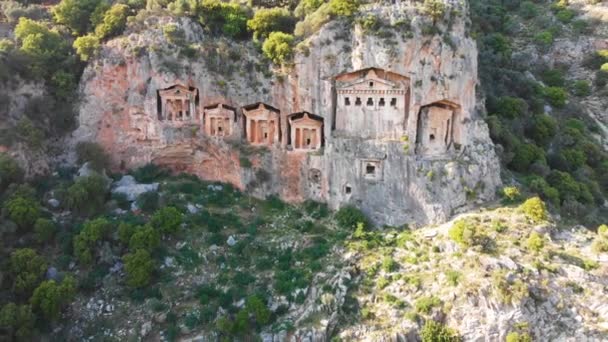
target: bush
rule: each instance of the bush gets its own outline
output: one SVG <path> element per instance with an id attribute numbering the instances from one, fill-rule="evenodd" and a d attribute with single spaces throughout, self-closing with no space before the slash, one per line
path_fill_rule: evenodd
<path id="1" fill-rule="evenodd" d="M 158 192 L 154 191 L 149 191 L 144 193 L 140 194 L 136 200 L 137 207 L 143 211 L 148 213 L 153 212 L 158 209 L 159 197 Z"/>
<path id="2" fill-rule="evenodd" d="M 584 80 L 576 80 L 572 86 L 572 91 L 575 96 L 584 97 L 589 96 L 591 93 L 591 87 L 588 81 Z"/>
<path id="3" fill-rule="evenodd" d="M 527 333 L 510 332 L 506 337 L 506 342 L 532 342 L 532 340 L 531 336 Z"/>
<path id="4" fill-rule="evenodd" d="M 461 340 L 457 333 L 453 330 L 433 320 L 427 320 L 421 330 L 420 336 L 423 342 L 457 342 Z"/>
<path id="5" fill-rule="evenodd" d="M 553 43 L 554 38 L 552 33 L 549 31 L 542 31 L 534 36 L 534 41 L 538 44 L 541 49 L 548 49 Z"/>
<path id="6" fill-rule="evenodd" d="M 359 8 L 359 4 L 358 0 L 329 0 L 329 14 L 335 17 L 352 17 L 358 12 Z"/>
<path id="7" fill-rule="evenodd" d="M 523 99 L 519 98 L 504 96 L 500 97 L 492 109 L 500 116 L 506 118 L 512 119 L 524 116 L 528 111 L 528 105 Z"/>
<path id="8" fill-rule="evenodd" d="M 521 196 L 520 192 L 518 188 L 514 186 L 510 186 L 508 187 L 504 187 L 502 190 L 503 197 L 509 202 L 513 203 L 519 200 Z"/>
<path id="9" fill-rule="evenodd" d="M 79 37 L 74 41 L 73 46 L 76 52 L 82 61 L 88 61 L 91 57 L 95 55 L 100 46 L 100 42 L 98 37 L 94 35 L 90 34 L 83 36 Z"/>
<path id="10" fill-rule="evenodd" d="M 547 220 L 548 216 L 547 210 L 544 202 L 538 197 L 532 197 L 524 202 L 520 207 L 520 208 L 524 213 L 527 218 L 536 223 L 541 222 Z"/>
<path id="11" fill-rule="evenodd" d="M 548 145 L 553 138 L 556 133 L 557 129 L 557 121 L 550 116 L 543 114 L 535 115 L 526 129 L 527 135 L 531 138 L 538 144 L 542 146 Z"/>
<path id="12" fill-rule="evenodd" d="M 198 17 L 199 21 L 206 29 L 216 33 L 222 33 L 233 38 L 243 38 L 247 31 L 247 21 L 249 18 L 249 13 L 237 3 L 230 3 L 217 0 L 204 0 L 202 3 L 198 12 Z"/>
<path id="13" fill-rule="evenodd" d="M 103 177 L 97 174 L 93 174 L 87 177 L 81 177 L 72 185 L 67 189 L 66 200 L 66 204 L 69 209 L 77 213 L 87 216 L 92 215 L 102 210 L 104 205 L 107 194 L 106 181 Z"/>
<path id="14" fill-rule="evenodd" d="M 0 308 L 0 330 L 8 331 L 8 341 L 14 340 L 17 341 L 25 341 L 30 340 L 33 334 L 36 317 L 32 312 L 30 305 L 17 305 L 13 303 L 9 303 Z"/>
<path id="15" fill-rule="evenodd" d="M 154 228 L 158 229 L 161 233 L 166 234 L 173 234 L 177 232 L 180 227 L 182 223 L 182 215 L 180 211 L 174 207 L 165 207 L 155 212 L 150 221 L 150 223 Z"/>
<path id="16" fill-rule="evenodd" d="M 396 271 L 398 269 L 399 265 L 393 258 L 387 256 L 387 257 L 384 258 L 382 262 L 382 269 L 386 272 L 388 273 Z"/>
<path id="17" fill-rule="evenodd" d="M 555 87 L 563 87 L 565 84 L 564 72 L 562 70 L 558 69 L 547 69 L 541 73 L 541 78 L 544 83 L 548 86 Z"/>
<path id="18" fill-rule="evenodd" d="M 88 162 L 92 169 L 100 172 L 105 169 L 109 168 L 109 156 L 105 152 L 103 148 L 99 144 L 92 142 L 79 142 L 76 147 L 76 151 L 79 165 Z"/>
<path id="19" fill-rule="evenodd" d="M 539 147 L 533 144 L 521 143 L 515 147 L 514 152 L 513 158 L 509 164 L 510 168 L 516 171 L 521 172 L 526 172 L 529 168 L 532 163 L 540 161 L 540 162 L 545 163 L 545 158 L 544 151 Z"/>
<path id="20" fill-rule="evenodd" d="M 262 50 L 265 56 L 270 59 L 273 63 L 278 64 L 282 64 L 292 59 L 293 51 L 293 44 L 294 38 L 292 35 L 281 32 L 272 32 L 264 42 L 262 46 Z"/>
<path id="21" fill-rule="evenodd" d="M 608 237 L 608 225 L 604 224 L 601 224 L 597 229 L 597 231 L 598 235 L 606 237 Z"/>
<path id="22" fill-rule="evenodd" d="M 129 246 L 130 250 L 134 251 L 139 249 L 143 249 L 149 252 L 153 251 L 160 246 L 160 236 L 157 230 L 152 227 L 148 225 L 143 226 L 135 229 L 129 240 Z"/>
<path id="23" fill-rule="evenodd" d="M 151 280 L 152 274 L 154 271 L 154 263 L 149 253 L 145 250 L 140 249 L 132 253 L 123 256 L 123 260 L 127 277 L 126 281 L 128 286 L 135 288 L 145 287 Z"/>
<path id="24" fill-rule="evenodd" d="M 544 236 L 542 236 L 536 232 L 532 232 L 528 238 L 527 241 L 527 248 L 535 252 L 539 252 L 544 247 L 545 241 L 543 237 Z"/>
<path id="25" fill-rule="evenodd" d="M 367 228 L 369 224 L 367 217 L 358 209 L 352 206 L 346 206 L 339 209 L 335 216 L 336 221 L 341 228 L 348 229 L 355 229 L 360 224 L 362 224 L 364 230 Z"/>
<path id="26" fill-rule="evenodd" d="M 292 33 L 295 25 L 295 19 L 287 9 L 283 8 L 263 8 L 256 11 L 252 19 L 248 20 L 247 25 L 248 29 L 253 32 L 253 37 L 257 40 L 266 38 L 272 32 L 277 32 Z"/>
<path id="27" fill-rule="evenodd" d="M 68 54 L 69 47 L 61 36 L 57 30 L 51 30 L 44 24 L 25 18 L 20 18 L 14 32 L 21 44 L 20 51 L 33 59 L 33 71 L 47 76 L 51 71 L 56 71 L 56 66 L 61 64 L 65 59 Z"/>
<path id="28" fill-rule="evenodd" d="M 91 17 L 96 8 L 103 2 L 100 0 L 61 0 L 61 2 L 55 6 L 52 7 L 52 13 L 54 18 L 57 23 L 65 25 L 71 30 L 72 30 L 74 35 L 81 35 L 87 33 L 91 26 Z"/>
<path id="29" fill-rule="evenodd" d="M 44 318 L 49 321 L 54 321 L 59 318 L 62 307 L 66 306 L 72 300 L 76 293 L 76 282 L 72 276 L 66 276 L 59 285 L 55 280 L 49 280 L 42 283 L 36 289 L 30 299 L 30 303 L 35 311 L 41 313 Z"/>
<path id="30" fill-rule="evenodd" d="M 169 171 L 161 167 L 151 163 L 149 163 L 135 170 L 131 174 L 138 182 L 143 183 L 150 183 L 158 181 L 167 177 L 170 175 Z"/>
<path id="31" fill-rule="evenodd" d="M 434 307 L 437 307 L 441 305 L 441 301 L 439 298 L 432 296 L 428 297 L 423 297 L 419 299 L 415 302 L 415 306 L 416 312 L 425 314 L 429 314 Z"/>
<path id="32" fill-rule="evenodd" d="M 262 326 L 268 324 L 270 321 L 271 312 L 261 298 L 256 295 L 254 295 L 247 298 L 245 307 L 248 313 L 255 319 L 256 323 Z"/>
<path id="33" fill-rule="evenodd" d="M 13 280 L 13 291 L 18 294 L 27 297 L 36 287 L 42 279 L 47 269 L 47 264 L 44 258 L 38 255 L 35 250 L 28 248 L 24 248 L 22 249 L 18 249 L 11 253 L 10 258 L 10 269 Z"/>
<path id="34" fill-rule="evenodd" d="M 52 220 L 41 218 L 36 220 L 34 226 L 34 230 L 37 241 L 41 243 L 47 242 L 51 240 L 55 234 L 57 229 L 54 222 Z"/>
<path id="35" fill-rule="evenodd" d="M 424 0 L 423 7 L 423 12 L 427 15 L 432 18 L 434 26 L 438 20 L 443 18 L 446 12 L 446 5 L 444 1 L 440 0 Z"/>
<path id="36" fill-rule="evenodd" d="M 127 21 L 127 17 L 129 13 L 129 6 L 122 4 L 114 4 L 110 9 L 105 12 L 102 22 L 95 28 L 95 33 L 98 38 L 102 39 L 118 35 L 123 31 L 126 25 Z"/>
<path id="37" fill-rule="evenodd" d="M 475 244 L 476 234 L 476 228 L 471 222 L 461 219 L 454 222 L 451 228 L 449 229 L 448 234 L 451 239 L 465 247 L 469 247 Z"/>
<path id="38" fill-rule="evenodd" d="M 555 107 L 560 108 L 564 107 L 566 104 L 567 96 L 567 92 L 563 88 L 559 87 L 545 87 L 543 91 L 545 97 L 550 104 Z"/>
<path id="39" fill-rule="evenodd" d="M 298 4 L 294 11 L 295 15 L 298 17 L 302 18 L 310 14 L 314 13 L 317 9 L 323 5 L 324 1 L 320 0 L 303 0 L 298 2 Z"/>
<path id="40" fill-rule="evenodd" d="M 6 153 L 0 153 L 0 193 L 4 191 L 11 183 L 16 183 L 21 181 L 23 176 L 24 172 L 16 161 Z"/>
<path id="41" fill-rule="evenodd" d="M 94 260 L 94 249 L 97 242 L 105 238 L 110 234 L 112 226 L 110 222 L 103 218 L 97 218 L 97 219 L 86 221 L 83 228 L 78 235 L 75 236 L 73 240 L 73 246 L 74 254 L 81 263 L 86 264 L 91 264 Z"/>
<path id="42" fill-rule="evenodd" d="M 31 198 L 27 197 L 16 196 L 7 201 L 4 206 L 7 211 L 9 219 L 13 221 L 22 229 L 30 229 L 39 217 L 41 212 L 40 207 L 37 201 Z"/>

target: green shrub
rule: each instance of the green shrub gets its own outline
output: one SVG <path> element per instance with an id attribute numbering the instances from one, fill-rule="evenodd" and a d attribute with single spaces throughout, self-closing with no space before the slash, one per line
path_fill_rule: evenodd
<path id="1" fill-rule="evenodd" d="M 538 115 L 535 115 L 526 129 L 526 134 L 531 138 L 538 144 L 542 146 L 547 146 L 553 138 L 557 131 L 557 121 L 549 115 L 542 114 Z"/>
<path id="2" fill-rule="evenodd" d="M 199 21 L 206 29 L 214 33 L 222 33 L 233 38 L 243 38 L 247 31 L 247 21 L 249 18 L 249 14 L 246 9 L 242 7 L 237 3 L 230 3 L 217 0 L 203 0 L 201 5 L 197 13 Z"/>
<path id="3" fill-rule="evenodd" d="M 10 270 L 13 280 L 13 291 L 17 294 L 27 297 L 36 287 L 42 279 L 47 269 L 47 264 L 44 258 L 38 255 L 35 250 L 28 248 L 14 250 L 10 256 Z"/>
<path id="4" fill-rule="evenodd" d="M 547 220 L 548 215 L 545 203 L 538 197 L 532 197 L 524 202 L 520 207 L 520 208 L 524 213 L 526 217 L 536 223 L 541 222 Z"/>
<path id="5" fill-rule="evenodd" d="M 8 341 L 14 340 L 17 341 L 25 341 L 30 340 L 33 334 L 36 317 L 33 313 L 30 305 L 17 305 L 14 303 L 9 303 L 1 307 L 0 312 L 0 329 L 8 333 L 8 336 L 4 335 L 4 337 L 8 337 Z"/>
<path id="6" fill-rule="evenodd" d="M 73 31 L 74 35 L 81 35 L 86 33 L 91 27 L 91 17 L 93 13 L 102 1 L 100 0 L 61 0 L 61 2 L 55 6 L 52 7 L 52 13 L 54 18 L 57 23 L 65 25 Z"/>
<path id="7" fill-rule="evenodd" d="M 41 243 L 48 242 L 52 239 L 55 234 L 57 229 L 55 223 L 51 220 L 43 218 L 36 219 L 34 226 L 34 230 L 37 241 Z"/>
<path id="8" fill-rule="evenodd" d="M 16 196 L 8 200 L 4 205 L 10 220 L 14 221 L 21 229 L 30 229 L 40 216 L 41 211 L 40 206 L 37 201 L 31 198 L 27 197 Z"/>
<path id="9" fill-rule="evenodd" d="M 56 29 L 51 30 L 45 24 L 21 17 L 15 29 L 15 37 L 20 41 L 20 51 L 32 58 L 34 71 L 46 74 L 57 69 L 53 68 L 64 60 L 67 55 L 69 47 Z"/>
<path id="10" fill-rule="evenodd" d="M 100 212 L 103 208 L 107 194 L 106 181 L 103 177 L 97 174 L 93 174 L 87 177 L 81 177 L 72 185 L 67 189 L 66 202 L 67 207 L 73 211 L 82 215 L 89 216 L 94 214 Z"/>
<path id="11" fill-rule="evenodd" d="M 124 29 L 126 25 L 127 21 L 127 17 L 129 13 L 129 6 L 122 4 L 114 4 L 107 10 L 103 16 L 102 22 L 95 28 L 95 34 L 101 39 L 115 36 L 120 34 Z"/>
<path id="12" fill-rule="evenodd" d="M 424 297 L 420 298 L 415 302 L 415 306 L 416 312 L 424 314 L 429 314 L 433 308 L 441 306 L 442 302 L 439 298 L 432 296 L 428 296 L 430 297 Z"/>
<path id="13" fill-rule="evenodd" d="M 73 46 L 76 52 L 82 61 L 87 61 L 96 54 L 100 46 L 100 42 L 98 37 L 94 35 L 91 34 L 79 37 L 74 41 Z"/>
<path id="14" fill-rule="evenodd" d="M 298 2 L 298 4 L 294 11 L 295 15 L 298 17 L 302 18 L 310 14 L 314 13 L 317 9 L 323 5 L 324 1 L 320 0 L 303 0 Z"/>
<path id="15" fill-rule="evenodd" d="M 98 219 L 90 220 L 85 222 L 83 228 L 78 235 L 74 236 L 73 241 L 73 248 L 74 254 L 79 261 L 84 264 L 91 264 L 94 260 L 94 250 L 96 243 L 109 235 L 113 225 L 107 220 L 103 218 L 96 218 Z"/>
<path id="16" fill-rule="evenodd" d="M 427 320 L 421 330 L 420 336 L 423 342 L 456 342 L 461 341 L 461 338 L 459 337 L 457 332 L 433 320 Z"/>
<path id="17" fill-rule="evenodd" d="M 139 249 L 143 249 L 149 252 L 153 251 L 160 246 L 160 236 L 157 230 L 152 227 L 147 225 L 135 229 L 129 240 L 129 246 L 130 250 L 134 251 Z"/>
<path id="18" fill-rule="evenodd" d="M 388 273 L 396 271 L 399 267 L 399 264 L 392 258 L 388 256 L 384 258 L 382 262 L 382 269 L 386 272 Z"/>
<path id="19" fill-rule="evenodd" d="M 138 182 L 143 183 L 149 183 L 156 182 L 168 177 L 170 175 L 169 171 L 155 164 L 149 163 L 135 170 L 131 174 Z"/>
<path id="20" fill-rule="evenodd" d="M 59 284 L 53 280 L 49 280 L 42 283 L 36 289 L 30 299 L 30 302 L 34 311 L 41 313 L 45 320 L 54 321 L 60 318 L 61 309 L 67 305 L 72 300 L 76 293 L 76 282 L 73 277 L 67 276 Z"/>
<path id="21" fill-rule="evenodd" d="M 335 216 L 336 221 L 341 228 L 348 229 L 353 229 L 357 228 L 358 224 L 361 223 L 363 224 L 363 229 L 367 228 L 369 224 L 367 217 L 360 210 L 355 207 L 351 206 L 346 206 L 339 209 Z"/>
<path id="22" fill-rule="evenodd" d="M 604 224 L 601 224 L 597 229 L 597 231 L 598 235 L 606 237 L 608 237 L 608 225 Z"/>
<path id="23" fill-rule="evenodd" d="M 598 88 L 602 88 L 608 84 L 608 71 L 598 70 L 595 75 L 594 81 L 594 85 L 598 87 Z"/>
<path id="24" fill-rule="evenodd" d="M 126 282 L 128 286 L 135 288 L 139 288 L 147 286 L 150 282 L 155 266 L 148 251 L 139 249 L 133 253 L 126 254 L 123 258 L 126 274 Z"/>
<path id="25" fill-rule="evenodd" d="M 45 136 L 43 131 L 35 125 L 33 121 L 26 117 L 22 117 L 18 122 L 16 128 L 17 135 L 31 148 L 35 150 L 38 150 L 42 148 L 42 144 Z"/>
<path id="26" fill-rule="evenodd" d="M 440 0 L 424 0 L 422 8 L 423 12 L 427 15 L 432 19 L 434 26 L 438 20 L 442 19 L 445 15 L 447 8 L 445 1 Z"/>
<path id="27" fill-rule="evenodd" d="M 512 203 L 517 201 L 521 198 L 521 194 L 518 187 L 513 186 L 503 187 L 502 192 L 503 196 L 505 200 Z"/>
<path id="28" fill-rule="evenodd" d="M 573 83 L 572 87 L 572 91 L 575 96 L 584 97 L 589 96 L 591 93 L 591 87 L 588 81 L 584 80 L 578 80 Z"/>
<path id="29" fill-rule="evenodd" d="M 461 219 L 454 222 L 451 228 L 449 229 L 448 234 L 451 239 L 465 247 L 469 247 L 475 244 L 476 234 L 476 228 L 471 222 Z"/>
<path id="30" fill-rule="evenodd" d="M 278 64 L 282 64 L 292 59 L 293 51 L 293 46 L 294 38 L 292 35 L 281 32 L 272 32 L 264 42 L 262 46 L 262 50 L 265 56 L 270 59 L 273 63 Z"/>
<path id="31" fill-rule="evenodd" d="M 548 86 L 553 87 L 563 87 L 565 84 L 565 80 L 564 73 L 562 70 L 558 69 L 547 69 L 541 73 L 541 78 L 544 83 Z"/>
<path id="32" fill-rule="evenodd" d="M 270 319 L 271 313 L 262 299 L 258 295 L 254 295 L 247 298 L 245 307 L 248 313 L 254 318 L 256 322 L 259 326 L 263 326 L 269 323 Z"/>
<path id="33" fill-rule="evenodd" d="M 176 233 L 179 229 L 182 223 L 182 214 L 177 208 L 173 207 L 165 207 L 155 212 L 150 221 L 151 226 L 157 229 L 164 234 L 172 234 Z"/>
<path id="34" fill-rule="evenodd" d="M 23 176 L 24 172 L 16 161 L 15 159 L 4 153 L 0 153 L 0 193 L 4 191 L 11 183 L 17 183 L 21 181 Z"/>
<path id="35" fill-rule="evenodd" d="M 563 23 L 570 23 L 574 17 L 575 16 L 575 12 L 573 10 L 567 9 L 562 9 L 556 13 L 556 18 L 562 22 Z"/>
<path id="36" fill-rule="evenodd" d="M 546 49 L 550 47 L 553 43 L 554 38 L 552 33 L 549 31 L 542 31 L 534 36 L 534 40 L 539 47 L 543 49 Z"/>
<path id="37" fill-rule="evenodd" d="M 136 204 L 138 208 L 147 213 L 151 213 L 158 209 L 159 201 L 159 196 L 158 192 L 154 191 L 149 191 L 139 195 L 136 200 Z"/>
<path id="38" fill-rule="evenodd" d="M 134 232 L 135 232 L 136 228 L 135 226 L 129 223 L 123 222 L 121 222 L 118 227 L 117 231 L 118 233 L 118 237 L 119 241 L 125 245 L 128 245 Z"/>
<path id="39" fill-rule="evenodd" d="M 527 248 L 535 252 L 540 252 L 544 246 L 545 242 L 545 238 L 536 232 L 532 232 L 528 238 L 527 241 Z"/>
<path id="40" fill-rule="evenodd" d="M 524 1 L 520 3 L 519 9 L 519 13 L 523 18 L 527 19 L 531 19 L 537 16 L 539 11 L 537 6 L 534 2 L 530 1 Z"/>
<path id="41" fill-rule="evenodd" d="M 83 164 L 89 162 L 92 169 L 100 172 L 105 169 L 109 168 L 109 156 L 105 152 L 103 148 L 99 144 L 92 142 L 79 142 L 76 147 L 76 151 L 79 164 Z"/>
<path id="42" fill-rule="evenodd" d="M 358 0 L 329 0 L 329 12 L 331 16 L 338 17 L 352 17 L 358 12 L 360 4 L 359 4 Z"/>
<path id="43" fill-rule="evenodd" d="M 509 164 L 510 168 L 516 171 L 521 172 L 526 172 L 529 168 L 532 163 L 539 161 L 544 164 L 545 160 L 545 155 L 543 150 L 539 147 L 533 144 L 523 143 L 516 146 L 514 150 L 514 154 L 513 158 Z"/>
<path id="44" fill-rule="evenodd" d="M 255 12 L 253 18 L 248 21 L 247 24 L 248 29 L 253 32 L 253 37 L 257 40 L 266 38 L 272 32 L 277 32 L 292 33 L 295 25 L 295 19 L 287 9 L 283 8 L 261 8 Z"/>
<path id="45" fill-rule="evenodd" d="M 506 337 L 506 342 L 532 342 L 532 340 L 531 336 L 527 333 L 510 332 Z"/>
<path id="46" fill-rule="evenodd" d="M 511 119 L 521 117 L 528 113 L 528 105 L 523 99 L 519 98 L 511 97 L 507 96 L 503 96 L 498 99 L 494 109 L 497 114 L 502 117 Z"/>
<path id="47" fill-rule="evenodd" d="M 545 97 L 550 104 L 555 107 L 560 108 L 564 107 L 566 103 L 567 97 L 567 92 L 563 88 L 559 87 L 545 87 L 543 91 Z"/>

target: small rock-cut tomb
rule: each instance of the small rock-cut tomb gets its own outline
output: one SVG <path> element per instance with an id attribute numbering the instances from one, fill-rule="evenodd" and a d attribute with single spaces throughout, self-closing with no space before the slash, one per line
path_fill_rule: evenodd
<path id="1" fill-rule="evenodd" d="M 224 104 L 217 104 L 204 107 L 204 131 L 206 135 L 211 136 L 225 137 L 233 135 L 234 130 L 233 128 L 236 122 L 236 112 L 235 108 Z"/>
<path id="2" fill-rule="evenodd" d="M 254 145 L 272 145 L 276 142 L 280 142 L 280 128 L 279 121 L 280 119 L 279 110 L 269 105 L 262 103 L 257 103 L 243 107 L 243 114 L 245 118 L 245 131 L 248 142 Z"/>
<path id="3" fill-rule="evenodd" d="M 291 144 L 294 150 L 313 150 L 318 149 L 322 146 L 323 118 L 308 112 L 302 112 L 289 115 L 289 122 L 290 138 Z"/>
<path id="4" fill-rule="evenodd" d="M 180 121 L 185 121 L 189 120 L 197 113 L 196 104 L 198 96 L 198 90 L 195 88 L 191 88 L 180 85 L 175 85 L 157 92 L 160 98 L 160 113 L 159 120 Z"/>

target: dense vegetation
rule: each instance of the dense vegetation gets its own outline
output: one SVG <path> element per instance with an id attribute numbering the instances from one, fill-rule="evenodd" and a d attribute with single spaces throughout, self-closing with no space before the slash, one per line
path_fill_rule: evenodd
<path id="1" fill-rule="evenodd" d="M 534 58 L 533 53 L 543 54 L 549 51 L 555 39 L 561 36 L 575 38 L 582 34 L 593 34 L 594 23 L 576 18 L 577 13 L 568 6 L 568 1 L 529 1 L 471 0 L 471 11 L 473 26 L 471 34 L 477 38 L 480 50 L 479 63 L 480 76 L 487 101 L 488 123 L 493 141 L 500 146 L 500 155 L 505 166 L 512 171 L 514 179 L 539 195 L 566 218 L 582 222 L 595 228 L 607 216 L 603 205 L 608 189 L 608 155 L 599 143 L 599 128 L 593 119 L 586 116 L 580 102 L 593 92 L 605 97 L 607 73 L 600 68 L 608 61 L 608 51 L 591 52 L 585 58 L 585 67 L 596 74 L 593 82 L 570 73 L 570 65 L 549 65 L 540 58 Z M 533 50 L 526 52 L 516 51 L 518 46 L 532 46 Z"/>

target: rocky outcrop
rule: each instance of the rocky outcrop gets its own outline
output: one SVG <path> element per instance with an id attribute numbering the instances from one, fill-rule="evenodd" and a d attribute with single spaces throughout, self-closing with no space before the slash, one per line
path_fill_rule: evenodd
<path id="1" fill-rule="evenodd" d="M 474 40 L 466 35 L 466 7 L 454 12 L 445 37 L 426 35 L 423 29 L 431 23 L 413 4 L 405 3 L 372 7 L 364 9 L 367 15 L 376 16 L 390 35 L 383 38 L 373 32 L 366 32 L 358 25 L 341 21 L 331 22 L 300 45 L 292 68 L 270 72 L 251 43 L 239 43 L 205 35 L 199 25 L 189 19 L 151 16 L 133 23 L 125 36 L 107 42 L 98 58 L 86 68 L 81 83 L 80 128 L 74 133 L 74 141 L 93 140 L 103 145 L 113 158 L 115 168 L 133 168 L 152 162 L 195 174 L 204 179 L 229 182 L 258 196 L 277 194 L 287 201 L 315 200 L 328 202 L 333 209 L 350 203 L 363 209 L 375 223 L 395 225 L 444 221 L 458 208 L 492 198 L 499 183 L 499 165 L 483 119 L 475 89 L 477 82 L 477 51 Z M 362 137 L 338 135 L 333 131 L 335 106 L 333 77 L 342 73 L 375 66 L 410 78 L 411 92 L 404 136 L 388 139 L 366 139 Z M 268 147 L 254 148 L 248 145 L 240 134 L 224 139 L 204 135 L 198 123 L 159 121 L 158 91 L 178 84 L 198 89 L 199 112 L 204 106 L 220 102 L 237 108 L 237 132 L 244 132 L 241 106 L 264 101 L 280 110 L 281 142 Z M 416 153 L 415 147 L 419 112 L 422 106 L 444 99 L 457 104 L 461 114 L 457 123 L 460 127 L 459 148 L 437 156 L 427 156 Z M 324 118 L 324 149 L 309 153 L 295 153 L 287 147 L 288 135 L 287 114 L 308 111 Z M 163 26 L 175 25 L 184 32 L 186 42 L 181 47 L 169 42 L 163 34 Z M 381 177 L 372 181 L 363 177 L 363 163 L 366 159 L 377 162 L 382 172 Z M 186 47 L 192 59 L 180 54 Z M 411 22 L 410 29 L 400 26 L 401 22 Z"/>

